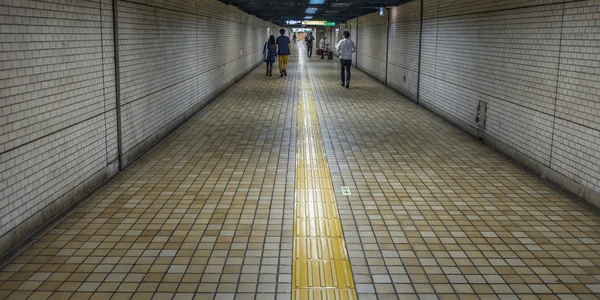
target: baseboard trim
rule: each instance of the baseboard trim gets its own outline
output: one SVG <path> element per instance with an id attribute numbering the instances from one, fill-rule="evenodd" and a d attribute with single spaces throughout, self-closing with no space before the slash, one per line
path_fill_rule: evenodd
<path id="1" fill-rule="evenodd" d="M 93 196 L 98 190 L 112 180 L 118 172 L 118 161 L 116 160 L 107 165 L 84 181 L 24 221 L 0 237 L 0 266 L 4 265 L 29 245 L 34 242 L 42 235 L 50 229 L 53 228 L 55 223 L 61 220 L 77 207 Z"/>
<path id="2" fill-rule="evenodd" d="M 555 188 L 567 195 L 574 201 L 583 205 L 594 211 L 595 213 L 600 214 L 600 194 L 586 187 L 551 168 L 520 152 L 516 149 L 466 123 L 461 120 L 442 111 L 427 102 L 420 101 L 418 105 L 423 107 L 453 125 L 474 137 L 479 139 L 483 144 L 512 161 L 524 169 L 542 179 Z"/>
<path id="3" fill-rule="evenodd" d="M 222 88 L 214 92 L 204 100 L 198 103 L 183 113 L 143 141 L 134 146 L 133 148 L 123 153 L 122 163 L 127 166 L 156 147 L 159 143 L 169 136 L 208 105 L 220 96 L 227 90 L 238 82 L 262 64 L 264 62 L 259 62 L 253 66 Z"/>
<path id="4" fill-rule="evenodd" d="M 232 82 L 212 94 L 203 101 L 196 105 L 162 128 L 159 132 L 137 145 L 134 149 L 124 154 L 122 160 L 124 167 L 119 172 L 119 162 L 116 160 L 108 164 L 85 181 L 54 201 L 49 205 L 0 237 L 0 267 L 4 266 L 29 246 L 50 230 L 78 207 L 88 201 L 94 194 L 124 171 L 136 161 L 183 125 L 226 91 L 262 64 L 260 61 L 239 76 Z"/>
<path id="5" fill-rule="evenodd" d="M 476 138 L 480 140 L 483 144 L 509 159 L 529 172 L 534 174 L 545 181 L 550 185 L 559 190 L 568 196 L 573 200 L 587 207 L 600 215 L 600 193 L 594 191 L 569 178 L 553 169 L 549 166 L 545 165 L 526 155 L 480 130 L 453 116 L 448 114 L 431 104 L 425 101 L 418 101 L 393 87 L 385 86 L 395 92 L 438 116 L 447 122 Z M 385 85 L 381 80 L 361 68 L 355 67 L 360 71 L 379 82 Z"/>

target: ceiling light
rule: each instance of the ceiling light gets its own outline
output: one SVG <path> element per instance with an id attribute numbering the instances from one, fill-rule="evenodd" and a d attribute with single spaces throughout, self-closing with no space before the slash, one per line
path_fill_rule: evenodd
<path id="1" fill-rule="evenodd" d="M 324 4 L 325 0 L 310 0 L 309 4 L 312 5 L 319 5 Z"/>
<path id="2" fill-rule="evenodd" d="M 315 14 L 318 9 L 319 8 L 313 7 L 308 7 L 305 12 L 307 14 Z"/>
<path id="3" fill-rule="evenodd" d="M 311 19 L 314 17 L 312 16 L 305 16 L 304 19 Z"/>

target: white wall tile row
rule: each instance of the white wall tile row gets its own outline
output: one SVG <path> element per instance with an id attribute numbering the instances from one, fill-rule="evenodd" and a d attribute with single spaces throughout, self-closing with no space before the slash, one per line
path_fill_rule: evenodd
<path id="1" fill-rule="evenodd" d="M 555 116 L 556 116 L 555 133 L 553 146 L 552 167 L 570 178 L 595 191 L 600 193 L 600 20 L 600 1 L 591 0 L 565 3 L 560 55 L 560 67 L 558 83 L 558 91 Z"/>
<path id="2" fill-rule="evenodd" d="M 115 114 L 114 107 L 106 104 L 114 100 L 113 76 L 110 64 L 113 49 L 111 40 L 112 18 L 107 15 L 111 8 L 107 1 L 69 1 L 3 1 L 0 7 L 0 95 L 0 237 L 10 231 L 107 166 L 116 152 L 116 144 L 106 132 L 108 123 Z"/>
<path id="3" fill-rule="evenodd" d="M 121 90 L 123 117 L 123 150 L 126 156 L 128 151 L 137 151 L 136 146 L 150 138 L 159 130 L 193 107 L 209 100 L 211 95 L 233 83 L 237 77 L 261 61 L 262 47 L 266 30 L 264 21 L 254 17 L 248 17 L 245 13 L 216 1 L 207 1 L 198 2 L 180 1 L 122 1 L 119 10 L 120 29 L 119 34 L 122 85 Z M 210 3 L 210 9 L 205 8 Z M 196 6 L 189 5 L 196 2 Z"/>
<path id="4" fill-rule="evenodd" d="M 0 2 L 0 239 L 9 237 L 8 233 L 29 218 L 40 215 L 45 208 L 54 205 L 112 164 L 118 159 L 118 144 L 112 0 L 45 1 L 8 0 Z M 268 29 L 274 33 L 278 27 L 215 0 L 175 1 L 133 0 L 119 2 L 120 86 L 123 154 L 143 151 L 144 142 L 161 138 L 157 133 L 182 120 L 181 116 L 209 100 L 262 60 L 262 46 Z M 7 250 L 4 242 L 0 251 Z"/>
<path id="5" fill-rule="evenodd" d="M 355 42 L 357 47 L 359 46 L 358 43 L 358 18 L 356 18 L 350 20 L 346 22 L 345 27 L 350 33 L 350 39 Z M 352 57 L 352 64 L 357 67 L 357 55 L 355 52 Z"/>
<path id="6" fill-rule="evenodd" d="M 541 167 L 566 177 L 567 181 L 556 182 L 583 197 L 591 194 L 578 192 L 582 188 L 600 195 L 600 25 L 600 1 L 523 0 L 503 1 L 484 0 L 415 0 L 390 10 L 389 42 L 386 77 L 381 78 L 380 65 L 363 56 L 371 55 L 373 44 L 382 45 L 381 37 L 386 35 L 385 28 L 372 26 L 367 16 L 359 18 L 359 48 L 358 63 L 361 68 L 412 99 L 419 95 L 418 102 L 471 131 L 494 141 L 490 144 L 503 149 L 530 166 L 532 161 Z M 486 127 L 482 128 L 474 121 L 480 101 L 487 102 Z M 423 21 L 420 18 L 421 1 L 423 6 Z M 495 145 L 497 141 L 513 150 Z M 419 42 L 421 38 L 421 49 L 419 62 Z M 560 176 L 549 176 L 560 181 Z M 420 63 L 420 81 L 417 76 Z"/>
<path id="7" fill-rule="evenodd" d="M 415 100 L 417 96 L 418 66 L 419 58 L 420 26 L 420 18 L 421 0 L 415 0 L 406 4 L 390 9 L 390 19 L 388 51 L 387 61 L 388 65 L 387 77 L 388 85 L 401 92 L 408 97 Z"/>
<path id="8" fill-rule="evenodd" d="M 384 15 L 380 17 L 379 12 L 363 16 L 358 18 L 359 33 L 357 39 L 357 54 L 356 62 L 358 67 L 380 80 L 385 81 L 386 66 L 387 32 L 387 25 L 388 15 L 387 17 L 387 10 Z"/>

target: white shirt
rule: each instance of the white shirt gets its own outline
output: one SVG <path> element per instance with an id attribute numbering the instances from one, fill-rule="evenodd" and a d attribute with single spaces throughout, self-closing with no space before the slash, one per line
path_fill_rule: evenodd
<path id="1" fill-rule="evenodd" d="M 320 42 L 319 49 L 324 49 L 325 47 L 325 39 L 321 39 Z"/>
<path id="2" fill-rule="evenodd" d="M 336 46 L 336 50 L 340 55 L 340 59 L 347 60 L 352 60 L 352 54 L 356 52 L 356 47 L 354 43 L 349 39 L 343 38 Z"/>

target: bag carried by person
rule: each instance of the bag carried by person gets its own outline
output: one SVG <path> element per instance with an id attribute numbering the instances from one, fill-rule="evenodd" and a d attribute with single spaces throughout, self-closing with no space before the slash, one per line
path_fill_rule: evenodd
<path id="1" fill-rule="evenodd" d="M 268 57 L 268 48 L 267 50 L 268 41 L 267 41 L 264 46 L 263 49 L 263 62 L 266 62 Z"/>
<path id="2" fill-rule="evenodd" d="M 316 55 L 322 55 L 322 49 L 317 49 L 316 51 Z"/>

